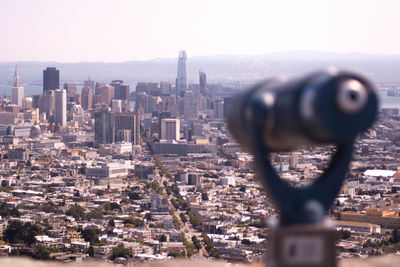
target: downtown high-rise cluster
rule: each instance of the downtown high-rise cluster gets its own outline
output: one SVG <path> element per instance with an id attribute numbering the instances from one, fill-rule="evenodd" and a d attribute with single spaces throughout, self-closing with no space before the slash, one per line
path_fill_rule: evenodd
<path id="1" fill-rule="evenodd" d="M 247 228 L 250 220 L 258 226 L 265 213 L 257 211 L 265 204 L 259 190 L 251 189 L 246 194 L 246 187 L 257 187 L 254 182 L 249 183 L 239 171 L 252 168 L 250 157 L 241 151 L 227 131 L 224 119 L 234 88 L 226 85 L 208 83 L 204 70 L 190 72 L 190 59 L 184 50 L 178 56 L 176 74 L 167 81 L 124 81 L 116 77 L 108 82 L 89 78 L 84 81 L 68 81 L 62 68 L 48 67 L 43 70 L 43 89 L 40 94 L 24 94 L 23 83 L 29 92 L 29 81 L 24 81 L 22 66 L 15 70 L 10 96 L 0 97 L 0 207 L 0 231 L 5 245 L 0 247 L 0 255 L 18 254 L 63 262 L 95 258 L 100 261 L 129 264 L 139 261 L 162 260 L 175 257 L 225 257 L 229 260 L 252 262 L 261 258 L 260 246 L 256 246 L 250 253 L 247 248 L 241 248 L 239 240 L 244 239 L 244 229 L 236 227 L 237 217 L 225 212 L 233 208 L 248 215 L 245 221 Z M 208 234 L 225 234 L 229 231 L 235 232 L 234 247 L 226 249 L 226 241 L 213 243 Z M 263 230 L 259 229 L 246 229 L 246 238 L 262 241 Z M 245 198 L 245 202 L 235 203 L 237 197 Z M 250 199 L 254 208 L 248 208 Z"/>

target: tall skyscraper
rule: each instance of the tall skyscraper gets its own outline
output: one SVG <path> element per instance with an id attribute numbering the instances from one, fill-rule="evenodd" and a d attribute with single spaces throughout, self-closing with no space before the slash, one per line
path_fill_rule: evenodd
<path id="1" fill-rule="evenodd" d="M 124 100 L 129 102 L 130 98 L 130 86 L 126 84 L 122 84 L 121 83 L 120 88 L 119 96 L 121 100 Z"/>
<path id="2" fill-rule="evenodd" d="M 171 94 L 171 83 L 168 81 L 161 81 L 160 84 L 160 93 L 163 95 L 167 95 Z"/>
<path id="3" fill-rule="evenodd" d="M 113 113 L 113 121 L 115 129 L 115 131 L 122 130 L 130 130 L 131 132 L 131 142 L 135 145 L 140 145 L 140 115 L 136 113 L 130 112 L 127 112 L 123 113 Z"/>
<path id="4" fill-rule="evenodd" d="M 178 105 L 177 104 L 175 96 L 169 95 L 162 98 L 161 108 L 161 112 L 169 112 L 171 116 L 175 117 L 179 115 Z"/>
<path id="5" fill-rule="evenodd" d="M 32 98 L 32 106 L 33 108 L 37 108 L 41 109 L 42 95 L 33 95 Z"/>
<path id="6" fill-rule="evenodd" d="M 158 138 L 161 139 L 161 123 L 162 125 L 161 121 L 164 119 L 171 118 L 171 114 L 169 112 L 161 110 L 158 114 Z"/>
<path id="7" fill-rule="evenodd" d="M 98 144 L 102 144 L 113 143 L 114 141 L 114 128 L 113 123 L 112 114 L 109 109 L 110 108 L 103 108 L 98 111 L 94 113 L 95 126 L 94 134 L 95 132 L 95 143 Z"/>
<path id="8" fill-rule="evenodd" d="M 46 70 L 43 71 L 43 92 L 47 91 L 48 90 L 53 90 L 58 89 L 60 88 L 59 83 L 59 70 L 58 70 L 54 67 L 47 67 Z"/>
<path id="9" fill-rule="evenodd" d="M 177 77 L 176 84 L 176 91 L 177 97 L 183 97 L 184 91 L 188 89 L 188 76 L 187 63 L 187 59 L 186 50 L 185 52 L 184 50 L 179 52 L 178 65 Z"/>
<path id="10" fill-rule="evenodd" d="M 206 73 L 201 71 L 199 71 L 199 81 L 200 93 L 205 96 L 207 92 L 207 86 Z"/>
<path id="11" fill-rule="evenodd" d="M 15 67 L 15 71 L 14 80 L 13 87 L 20 87 L 20 79 L 19 79 L 17 66 Z"/>
<path id="12" fill-rule="evenodd" d="M 148 83 L 144 82 L 140 82 L 136 84 L 135 101 L 135 106 L 134 111 L 137 112 L 141 109 L 143 108 L 144 109 L 147 104 L 148 103 L 144 103 L 144 99 L 150 94 Z"/>
<path id="13" fill-rule="evenodd" d="M 105 104 L 110 107 L 111 101 L 114 97 L 114 87 L 110 85 L 105 85 L 98 88 L 99 94 L 97 94 L 98 96 L 96 104 Z"/>
<path id="14" fill-rule="evenodd" d="M 149 82 L 148 85 L 150 95 L 155 96 L 160 96 L 160 89 L 157 82 Z"/>
<path id="15" fill-rule="evenodd" d="M 230 107 L 232 101 L 232 97 L 224 97 L 223 111 L 224 117 L 225 118 L 227 117 L 228 111 Z"/>
<path id="16" fill-rule="evenodd" d="M 18 106 L 22 107 L 23 100 L 24 96 L 24 88 L 20 86 L 20 82 L 18 74 L 17 66 L 16 65 L 15 70 L 14 81 L 12 91 L 12 104 L 18 105 Z"/>
<path id="17" fill-rule="evenodd" d="M 73 82 L 66 82 L 63 87 L 66 91 L 68 97 L 73 96 L 77 91 L 77 87 L 75 83 Z"/>
<path id="18" fill-rule="evenodd" d="M 196 115 L 195 112 L 195 100 L 193 91 L 185 91 L 184 94 L 184 100 L 183 104 L 184 108 L 183 112 L 184 118 L 185 121 L 189 121 L 194 119 Z"/>
<path id="19" fill-rule="evenodd" d="M 147 94 L 150 94 L 148 86 L 148 83 L 143 82 L 139 82 L 138 84 L 137 82 L 136 89 L 136 94 L 142 93 L 143 92 Z"/>
<path id="20" fill-rule="evenodd" d="M 40 109 L 40 113 L 46 113 L 46 117 L 50 119 L 53 115 L 54 111 L 54 90 L 48 90 L 44 92 L 41 98 Z"/>
<path id="21" fill-rule="evenodd" d="M 142 92 L 142 93 L 137 94 L 135 105 L 135 111 L 138 111 L 139 109 L 143 109 L 144 113 L 150 113 L 158 111 L 158 105 L 161 101 L 162 99 L 159 97 L 155 97 Z"/>
<path id="22" fill-rule="evenodd" d="M 204 95 L 200 94 L 196 96 L 195 100 L 196 112 L 198 112 L 200 113 L 206 110 L 207 106 L 207 99 Z"/>
<path id="23" fill-rule="evenodd" d="M 93 104 L 93 88 L 89 86 L 84 86 L 82 90 L 81 99 L 81 103 L 82 107 L 84 110 L 88 110 L 92 108 Z"/>
<path id="24" fill-rule="evenodd" d="M 124 136 L 131 136 L 129 141 L 136 145 L 140 144 L 140 115 L 136 113 L 131 112 L 119 113 L 114 113 L 110 111 L 110 108 L 106 108 L 102 107 L 99 111 L 95 112 L 94 116 L 95 120 L 95 140 L 96 144 L 103 144 L 112 143 L 116 141 L 121 141 L 121 139 L 125 140 L 125 138 L 121 138 L 121 134 Z M 119 135 L 119 138 L 116 136 Z M 128 132 L 125 131 L 129 131 L 129 135 Z"/>
<path id="25" fill-rule="evenodd" d="M 178 119 L 173 119 L 167 118 L 161 120 L 161 138 L 159 139 L 174 140 L 179 140 L 180 138 L 180 120 Z"/>
<path id="26" fill-rule="evenodd" d="M 12 90 L 12 104 L 18 105 L 18 106 L 22 107 L 23 100 L 24 96 L 24 88 L 22 87 L 13 87 Z"/>
<path id="27" fill-rule="evenodd" d="M 214 112 L 215 118 L 220 119 L 224 118 L 224 103 L 222 99 L 217 99 L 214 104 Z"/>
<path id="28" fill-rule="evenodd" d="M 120 98 L 121 96 L 119 95 L 122 95 L 122 92 L 120 92 L 120 87 L 123 83 L 123 81 L 121 80 L 113 80 L 110 85 L 114 87 L 114 98 L 118 99 L 122 99 Z"/>
<path id="29" fill-rule="evenodd" d="M 32 97 L 24 97 L 23 99 L 22 106 L 23 104 L 22 108 L 25 109 L 32 109 Z"/>
<path id="30" fill-rule="evenodd" d="M 114 99 L 116 99 L 121 100 L 122 106 L 122 111 L 130 111 L 130 89 L 129 85 L 125 84 L 124 84 L 122 80 L 113 80 L 111 84 L 114 88 Z"/>
<path id="31" fill-rule="evenodd" d="M 91 87 L 94 91 L 95 85 L 95 83 L 89 76 L 88 80 L 84 81 L 84 87 Z"/>
<path id="32" fill-rule="evenodd" d="M 57 126 L 57 124 L 61 126 L 66 126 L 67 112 L 67 103 L 66 90 L 64 89 L 55 90 L 55 98 L 54 96 L 55 102 L 54 122 Z"/>
<path id="33" fill-rule="evenodd" d="M 101 94 L 101 88 L 107 85 L 106 84 L 105 82 L 96 82 L 95 85 L 95 94 L 97 95 Z"/>

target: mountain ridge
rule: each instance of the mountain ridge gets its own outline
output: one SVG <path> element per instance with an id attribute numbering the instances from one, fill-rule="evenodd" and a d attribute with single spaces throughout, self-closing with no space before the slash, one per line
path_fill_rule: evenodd
<path id="1" fill-rule="evenodd" d="M 400 83 L 400 55 L 389 55 L 354 53 L 341 53 L 303 50 L 305 51 L 298 51 L 278 52 L 259 55 L 221 55 L 188 57 L 188 75 L 191 82 L 198 82 L 198 71 L 201 69 L 207 73 L 208 82 L 251 82 L 277 75 L 284 75 L 295 76 L 319 69 L 334 66 L 340 69 L 354 70 L 365 74 L 375 81 L 383 83 Z M 94 80 L 108 82 L 114 79 L 121 79 L 127 82 L 168 80 L 174 83 L 177 67 L 177 58 L 156 58 L 148 60 L 138 60 L 119 62 L 80 62 L 66 63 L 54 61 L 36 61 L 0 62 L 0 81 L 5 82 L 13 81 L 14 67 L 18 65 L 19 74 L 22 82 L 40 82 L 42 78 L 42 72 L 45 67 L 51 66 L 59 68 L 62 82 L 69 81 L 81 82 L 91 76 Z"/>

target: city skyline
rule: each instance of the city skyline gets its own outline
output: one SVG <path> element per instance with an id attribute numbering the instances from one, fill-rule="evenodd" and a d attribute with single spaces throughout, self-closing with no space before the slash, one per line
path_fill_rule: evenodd
<path id="1" fill-rule="evenodd" d="M 206 56 L 222 54 L 243 55 L 256 55 L 284 51 L 311 50 L 345 53 L 357 52 L 372 54 L 400 54 L 400 37 L 393 33 L 393 26 L 399 24 L 400 20 L 396 12 L 400 6 L 397 1 L 340 1 L 330 2 L 311 0 L 298 2 L 294 1 L 254 1 L 250 4 L 240 1 L 207 1 L 197 2 L 152 0 L 144 2 L 132 1 L 57 1 L 40 0 L 33 2 L 24 0 L 12 1 L 5 0 L 0 4 L 3 14 L 0 20 L 0 33 L 9 41 L 0 43 L 0 62 L 9 61 L 110 62 L 120 62 L 134 60 L 146 60 L 156 58 L 175 58 L 178 50 L 185 49 L 192 56 Z M 116 42 L 114 36 L 120 36 L 122 41 Z M 113 14 L 119 14 L 108 19 L 102 18 Z"/>
<path id="2" fill-rule="evenodd" d="M 292 52 L 280 53 L 279 52 L 261 55 L 245 56 L 226 55 L 208 56 L 201 57 L 197 56 L 189 56 L 187 60 L 187 78 L 190 83 L 199 81 L 199 71 L 207 72 L 207 82 L 215 83 L 222 82 L 232 83 L 239 82 L 248 84 L 264 78 L 279 75 L 297 76 L 309 72 L 334 66 L 339 69 L 353 70 L 369 75 L 378 83 L 399 82 L 400 56 L 376 55 L 357 53 L 349 53 L 345 54 L 314 51 L 296 51 Z M 25 86 L 30 83 L 36 85 L 42 81 L 42 71 L 50 66 L 62 71 L 59 77 L 59 82 L 81 82 L 89 77 L 105 81 L 122 80 L 128 83 L 135 83 L 144 81 L 161 80 L 176 83 L 177 73 L 177 57 L 170 59 L 166 58 L 146 61 L 132 61 L 107 63 L 101 62 L 83 62 L 71 63 L 49 62 L 0 62 L 0 91 L 13 83 L 15 69 L 18 65 L 18 72 L 22 82 Z"/>

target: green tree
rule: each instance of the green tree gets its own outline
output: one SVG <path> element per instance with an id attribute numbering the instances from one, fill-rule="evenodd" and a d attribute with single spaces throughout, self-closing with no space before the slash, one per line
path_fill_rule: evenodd
<path id="1" fill-rule="evenodd" d="M 177 199 L 172 198 L 171 201 L 171 202 L 175 209 L 179 209 L 179 203 L 175 200 Z"/>
<path id="2" fill-rule="evenodd" d="M 8 225 L 5 231 L 4 236 L 4 240 L 8 242 L 13 244 L 18 243 L 23 243 L 29 245 L 33 244 L 36 240 L 35 241 L 35 236 L 38 235 L 45 234 L 44 233 L 41 227 L 35 224 L 33 226 L 30 222 L 24 223 L 20 221 L 11 221 Z"/>
<path id="3" fill-rule="evenodd" d="M 392 232 L 392 237 L 388 240 L 392 243 L 399 243 L 400 241 L 400 234 L 398 230 L 396 229 L 395 228 Z"/>
<path id="4" fill-rule="evenodd" d="M 173 217 L 173 223 L 175 227 L 175 228 L 179 230 L 181 227 L 181 225 L 178 219 L 174 214 Z"/>
<path id="5" fill-rule="evenodd" d="M 187 222 L 187 218 L 185 214 L 184 213 L 180 213 L 180 217 L 183 223 L 186 223 Z"/>
<path id="6" fill-rule="evenodd" d="M 128 197 L 132 200 L 138 200 L 142 199 L 142 198 L 138 192 L 131 191 L 128 193 Z"/>
<path id="7" fill-rule="evenodd" d="M 199 251 L 202 247 L 200 240 L 194 235 L 192 237 L 192 241 L 196 249 Z"/>
<path id="8" fill-rule="evenodd" d="M 165 234 L 163 234 L 157 238 L 160 242 L 166 242 L 167 240 L 167 238 Z"/>
<path id="9" fill-rule="evenodd" d="M 74 204 L 66 211 L 66 215 L 68 215 L 74 217 L 76 221 L 77 220 L 85 219 L 85 214 L 84 210 L 80 205 L 76 204 Z"/>
<path id="10" fill-rule="evenodd" d="M 49 249 L 41 245 L 39 245 L 36 249 L 34 254 L 33 255 L 32 254 L 33 258 L 43 260 L 49 260 L 50 258 L 50 253 L 51 253 Z"/>
<path id="11" fill-rule="evenodd" d="M 86 175 L 86 170 L 87 170 L 86 166 L 81 166 L 83 167 L 79 168 L 79 172 L 78 170 L 79 174 Z"/>
<path id="12" fill-rule="evenodd" d="M 128 259 L 133 256 L 132 255 L 132 254 L 130 250 L 131 249 L 125 248 L 123 244 L 119 244 L 117 247 L 113 248 L 111 257 L 109 258 L 112 260 L 119 257 L 123 257 L 127 259 Z"/>
<path id="13" fill-rule="evenodd" d="M 94 245 L 100 243 L 99 239 L 99 235 L 103 232 L 99 229 L 97 228 L 86 228 L 81 231 L 81 233 L 85 241 L 90 242 L 91 245 Z"/>
<path id="14" fill-rule="evenodd" d="M 7 208 L 3 202 L 0 202 L 0 216 L 5 217 L 20 217 L 21 214 L 20 213 L 17 208 Z"/>
<path id="15" fill-rule="evenodd" d="M 216 258 L 218 258 L 220 257 L 218 253 L 217 253 L 215 249 L 214 244 L 211 239 L 210 240 L 206 233 L 202 233 L 201 235 L 206 246 L 206 250 L 208 251 L 210 255 Z"/>
<path id="16" fill-rule="evenodd" d="M 135 227 L 143 227 L 144 225 L 144 224 L 143 220 L 142 220 L 135 218 L 128 218 L 123 221 L 124 225 L 129 224 L 133 225 Z"/>
<path id="17" fill-rule="evenodd" d="M 40 170 L 40 167 L 38 166 L 32 166 L 31 169 L 32 171 L 36 171 Z"/>
<path id="18" fill-rule="evenodd" d="M 194 248 L 195 249 L 194 245 L 186 239 L 184 232 L 181 232 L 181 240 L 184 245 L 185 245 L 187 253 L 187 256 L 190 257 L 195 254 Z"/>
<path id="19" fill-rule="evenodd" d="M 115 223 L 114 219 L 110 219 L 108 223 L 108 226 L 113 227 L 115 227 Z"/>
<path id="20" fill-rule="evenodd" d="M 202 200 L 204 201 L 208 201 L 209 200 L 208 195 L 206 192 L 203 192 L 202 195 Z"/>
<path id="21" fill-rule="evenodd" d="M 244 239 L 240 242 L 243 244 L 246 245 L 250 245 L 253 243 L 248 239 Z"/>
<path id="22" fill-rule="evenodd" d="M 103 216 L 103 211 L 100 209 L 96 209 L 92 211 L 91 211 L 86 214 L 86 219 L 90 220 L 91 219 L 101 219 Z"/>
<path id="23" fill-rule="evenodd" d="M 48 202 L 50 203 L 43 204 L 41 208 L 41 210 L 47 213 L 52 213 L 56 212 L 57 208 L 52 202 Z"/>
<path id="24" fill-rule="evenodd" d="M 185 256 L 181 254 L 182 253 L 174 252 L 169 252 L 168 255 L 169 256 L 176 258 L 182 258 Z"/>
<path id="25" fill-rule="evenodd" d="M 88 253 L 90 257 L 93 257 L 95 253 L 94 250 L 93 246 L 90 246 L 88 250 Z"/>
<path id="26" fill-rule="evenodd" d="M 145 215 L 145 219 L 148 220 L 152 220 L 153 218 L 151 214 L 152 213 L 146 213 Z"/>
<path id="27" fill-rule="evenodd" d="M 344 230 L 342 234 L 342 238 L 345 239 L 347 239 L 351 237 L 351 232 L 347 230 Z"/>
<path id="28" fill-rule="evenodd" d="M 113 211 L 115 210 L 120 211 L 122 210 L 119 204 L 115 202 L 106 202 L 103 206 L 103 208 L 107 211 Z"/>
<path id="29" fill-rule="evenodd" d="M 191 211 L 189 211 L 188 214 L 190 220 L 192 224 L 195 228 L 199 228 L 201 223 L 200 219 Z"/>

